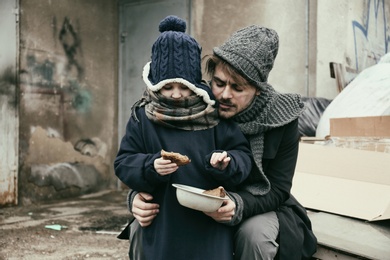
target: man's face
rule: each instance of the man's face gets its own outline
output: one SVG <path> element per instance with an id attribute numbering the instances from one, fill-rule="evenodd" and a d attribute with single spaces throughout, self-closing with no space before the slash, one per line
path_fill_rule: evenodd
<path id="1" fill-rule="evenodd" d="M 260 94 L 259 90 L 258 90 L 253 86 L 246 82 L 246 84 L 238 84 L 233 80 L 231 76 L 227 74 L 217 65 L 213 76 L 211 85 L 212 91 L 216 98 L 219 102 L 219 111 L 220 117 L 224 118 L 228 118 L 232 117 L 247 108 L 251 103 L 255 97 L 255 96 Z"/>

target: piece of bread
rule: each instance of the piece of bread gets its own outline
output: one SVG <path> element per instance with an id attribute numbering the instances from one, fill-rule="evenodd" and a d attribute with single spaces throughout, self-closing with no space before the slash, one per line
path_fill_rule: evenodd
<path id="1" fill-rule="evenodd" d="M 161 157 L 162 155 L 163 159 L 170 160 L 175 163 L 179 166 L 185 165 L 191 162 L 191 158 L 190 160 L 186 155 L 183 155 L 179 153 L 172 152 L 168 152 L 162 149 L 161 152 Z"/>
<path id="2" fill-rule="evenodd" d="M 223 198 L 226 196 L 226 192 L 222 186 L 218 186 L 220 187 L 210 190 L 206 190 L 202 192 L 205 194 L 206 194 L 215 196 Z"/>

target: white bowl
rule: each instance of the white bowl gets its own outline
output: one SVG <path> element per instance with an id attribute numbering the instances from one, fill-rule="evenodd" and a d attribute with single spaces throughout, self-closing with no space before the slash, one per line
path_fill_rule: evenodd
<path id="1" fill-rule="evenodd" d="M 178 200 L 181 205 L 192 209 L 201 211 L 206 212 L 213 212 L 217 210 L 222 204 L 224 200 L 228 199 L 227 195 L 223 198 L 206 194 L 202 194 L 205 190 L 194 187 L 189 186 L 180 184 L 172 184 L 176 189 L 176 195 Z"/>

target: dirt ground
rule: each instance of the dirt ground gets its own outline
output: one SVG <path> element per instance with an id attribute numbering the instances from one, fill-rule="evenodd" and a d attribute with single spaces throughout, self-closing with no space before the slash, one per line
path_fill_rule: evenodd
<path id="1" fill-rule="evenodd" d="M 37 259 L 128 259 L 128 240 L 120 240 L 116 237 L 127 223 L 131 217 L 127 210 L 125 202 L 127 191 L 105 191 L 99 193 L 83 196 L 75 199 L 52 202 L 50 204 L 7 207 L 0 208 L 0 259 L 26 259 L 30 260 Z"/>

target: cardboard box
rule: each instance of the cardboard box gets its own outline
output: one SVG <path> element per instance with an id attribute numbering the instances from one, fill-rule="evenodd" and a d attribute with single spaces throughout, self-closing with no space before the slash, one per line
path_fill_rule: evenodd
<path id="1" fill-rule="evenodd" d="M 326 145 L 332 145 L 336 147 L 347 148 L 351 148 L 356 149 L 373 151 L 380 152 L 390 153 L 390 137 L 386 138 L 372 137 L 329 137 L 328 142 L 324 143 Z"/>
<path id="2" fill-rule="evenodd" d="M 362 117 L 340 118 L 330 118 L 330 136 L 337 137 L 357 136 L 364 137 L 390 137 L 390 116 L 372 116 L 368 117 Z"/>
<path id="3" fill-rule="evenodd" d="M 347 216 L 370 221 L 390 219 L 390 153 L 384 153 L 354 149 L 333 147 L 313 144 L 300 143 L 300 147 L 297 165 L 293 182 L 292 193 L 304 207 L 311 209 Z"/>

